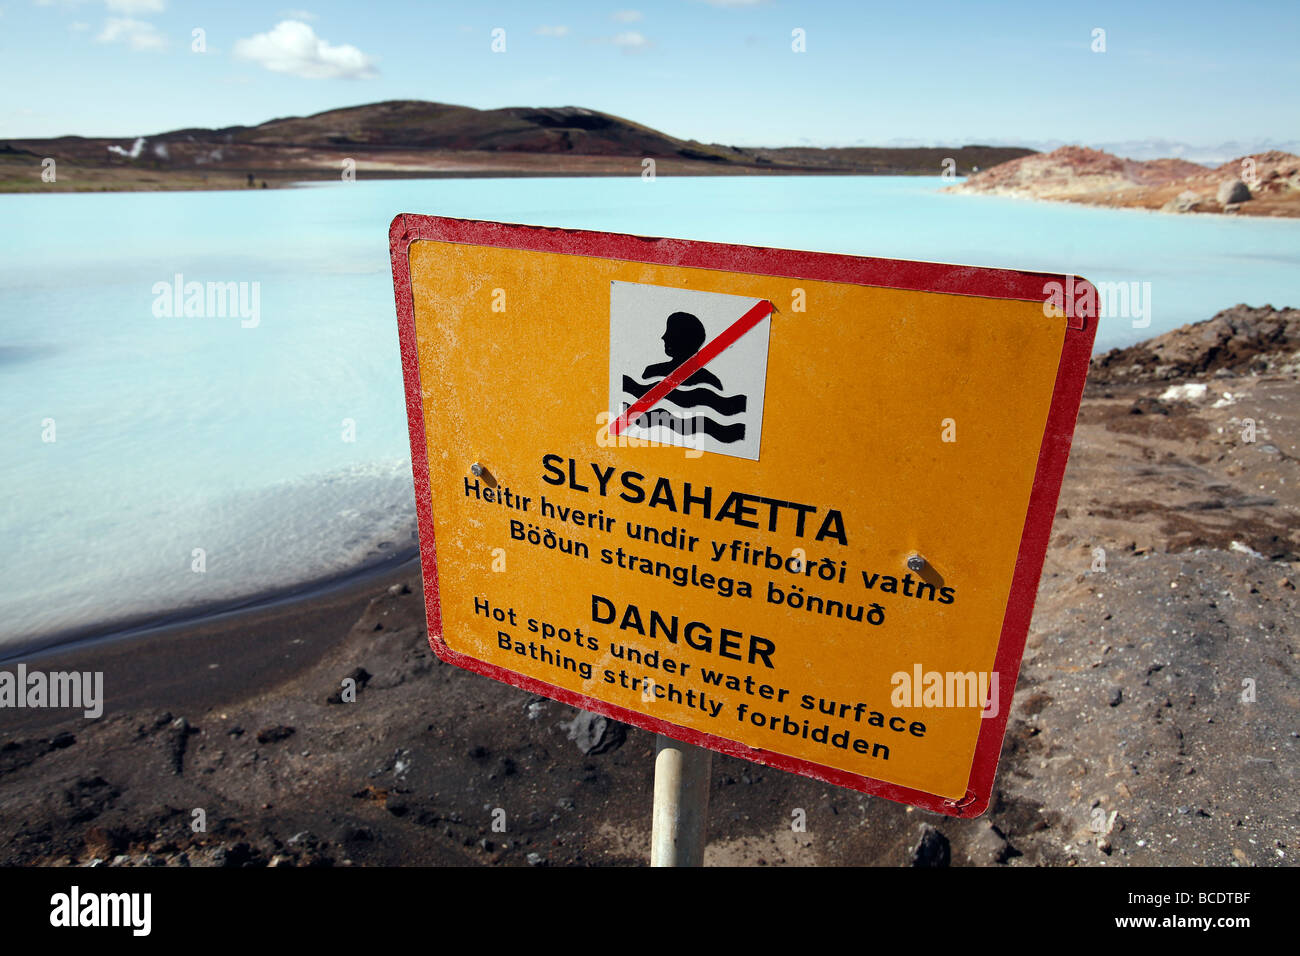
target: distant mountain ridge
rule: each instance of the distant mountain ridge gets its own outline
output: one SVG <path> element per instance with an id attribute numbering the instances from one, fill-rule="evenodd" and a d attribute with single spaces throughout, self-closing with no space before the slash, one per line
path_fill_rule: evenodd
<path id="1" fill-rule="evenodd" d="M 168 143 L 191 137 L 198 141 L 284 147 L 338 148 L 346 147 L 504 151 L 596 155 L 682 156 L 689 159 L 726 160 L 725 149 L 685 141 L 623 118 L 579 107 L 539 108 L 512 107 L 489 110 L 419 100 L 397 100 L 331 110 L 309 116 L 277 118 L 251 127 L 238 126 L 221 129 L 181 129 L 151 137 Z"/>
<path id="2" fill-rule="evenodd" d="M 280 117 L 252 126 L 178 129 L 134 138 L 61 137 L 49 139 L 0 141 L 0 191 L 39 190 L 219 188 L 339 178 L 341 165 L 369 178 L 465 177 L 469 176 L 642 175 L 646 160 L 655 160 L 654 172 L 665 175 L 831 174 L 959 176 L 1033 153 L 1022 147 L 974 146 L 935 148 L 746 148 L 685 140 L 621 117 L 580 107 L 511 107 L 489 110 L 418 100 L 395 100 L 325 111 L 305 117 Z M 40 179 L 42 158 L 56 159 L 60 174 L 57 181 Z"/>

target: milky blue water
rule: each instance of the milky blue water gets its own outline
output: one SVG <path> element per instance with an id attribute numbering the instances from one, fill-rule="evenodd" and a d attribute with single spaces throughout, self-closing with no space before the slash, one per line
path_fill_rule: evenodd
<path id="1" fill-rule="evenodd" d="M 1128 319 L 1102 322 L 1097 346 L 1123 345 L 1238 303 L 1300 305 L 1300 223 L 1211 216 L 1182 217 L 939 193 L 936 178 L 729 178 L 640 180 L 604 179 L 387 181 L 246 192 L 0 196 L 0 652 L 81 630 L 107 630 L 139 616 L 197 609 L 324 578 L 414 546 L 413 499 L 387 240 L 387 225 L 397 212 L 437 214 L 837 252 L 1077 273 L 1096 281 L 1151 282 L 1151 325 L 1136 331 Z M 260 313 L 203 318 L 161 315 L 155 286 L 179 275 L 187 282 L 258 283 Z"/>

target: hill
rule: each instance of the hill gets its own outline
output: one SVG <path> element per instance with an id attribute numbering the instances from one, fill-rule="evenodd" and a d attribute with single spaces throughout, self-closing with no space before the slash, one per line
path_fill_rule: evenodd
<path id="1" fill-rule="evenodd" d="M 256 125 L 215 129 L 187 128 L 129 138 L 58 137 L 53 139 L 0 141 L 0 191 L 213 188 L 337 179 L 349 159 L 357 175 L 373 178 L 568 175 L 641 175 L 645 158 L 654 159 L 656 175 L 767 174 L 941 174 L 948 158 L 958 175 L 1031 154 L 1024 148 L 990 147 L 876 149 L 744 148 L 684 140 L 624 118 L 580 107 L 480 109 L 418 100 L 399 100 L 331 110 L 309 116 L 276 118 Z M 55 159 L 56 179 L 51 183 L 41 179 L 44 158 Z"/>

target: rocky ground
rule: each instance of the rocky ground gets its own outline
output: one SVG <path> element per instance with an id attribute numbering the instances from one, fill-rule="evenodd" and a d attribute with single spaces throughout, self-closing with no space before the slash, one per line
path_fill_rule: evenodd
<path id="1" fill-rule="evenodd" d="M 1180 213 L 1207 212 L 1280 217 L 1300 217 L 1300 157 L 1279 150 L 1240 157 L 1211 169 L 1179 159 L 1161 159 L 1139 162 L 1081 146 L 1065 146 L 1053 151 L 1012 160 L 984 170 L 945 191 L 978 193 Z"/>
<path id="2" fill-rule="evenodd" d="M 1296 678 L 1300 549 L 1300 312 L 1240 307 L 1137 347 L 1095 358 L 1064 485 L 990 812 L 981 819 L 958 821 L 715 755 L 706 863 L 760 865 L 1289 865 L 1300 856 L 1300 679 Z M 77 652 L 81 667 L 104 667 L 118 706 L 97 721 L 6 711 L 0 729 L 0 862 L 8 864 L 245 866 L 403 864 L 528 865 L 642 864 L 648 857 L 653 738 L 441 663 L 428 651 L 418 567 L 408 566 L 314 605 L 280 607 L 108 648 Z M 358 689 L 355 702 L 341 700 L 342 681 L 350 676 Z"/>

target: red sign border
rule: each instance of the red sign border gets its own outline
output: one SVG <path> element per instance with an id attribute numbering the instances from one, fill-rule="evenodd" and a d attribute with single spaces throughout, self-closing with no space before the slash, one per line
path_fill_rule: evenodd
<path id="1" fill-rule="evenodd" d="M 1009 688 L 996 717 L 982 720 L 965 796 L 955 800 L 739 743 L 622 708 L 456 652 L 442 640 L 439 585 L 409 257 L 411 243 L 427 240 L 696 268 L 958 295 L 1045 302 L 1045 283 L 1073 281 L 1076 295 L 1087 293 L 1088 282 L 1076 276 L 768 248 L 399 213 L 390 224 L 390 247 L 406 399 L 430 648 L 441 660 L 534 693 L 656 733 L 749 761 L 954 817 L 976 817 L 987 809 L 991 793 L 1097 329 L 1096 319 L 1068 318 L 1053 394 L 1040 450 L 994 666 L 1001 687 Z"/>

